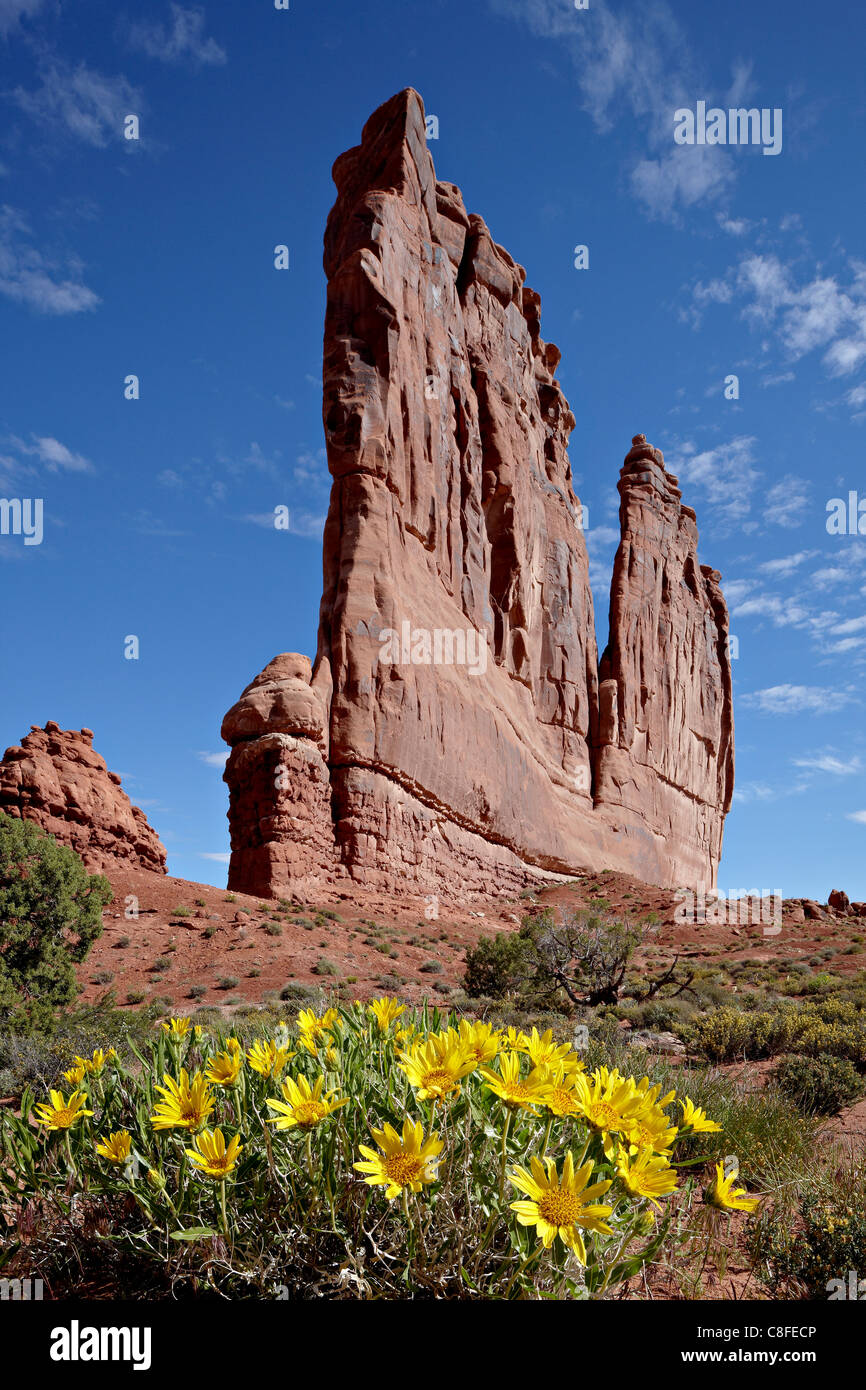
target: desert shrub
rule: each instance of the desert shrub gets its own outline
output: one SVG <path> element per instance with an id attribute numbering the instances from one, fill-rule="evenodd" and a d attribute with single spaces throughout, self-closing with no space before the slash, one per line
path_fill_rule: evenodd
<path id="1" fill-rule="evenodd" d="M 756 1269 L 774 1295 L 824 1300 L 850 1298 L 849 1273 L 853 1270 L 856 1284 L 866 1271 L 866 1215 L 862 1195 L 866 1179 L 866 1160 L 862 1154 L 856 1162 L 834 1167 L 811 1190 L 791 1201 L 778 1201 L 765 1205 L 751 1222 L 750 1253 Z"/>
<path id="2" fill-rule="evenodd" d="M 154 1013 L 150 1008 L 136 1013 L 119 1010 L 109 994 L 93 1004 L 62 1012 L 53 1018 L 50 1031 L 31 1030 L 26 1033 L 0 1033 L 0 1069 L 12 1076 L 12 1084 L 5 1089 L 10 1094 L 19 1095 L 28 1084 L 36 1083 L 51 1088 L 63 1083 L 62 1073 L 73 1065 L 76 1056 L 92 1054 L 96 1047 L 114 1047 L 122 1057 L 128 1056 L 130 1043 L 138 1045 L 151 1034 Z"/>
<path id="3" fill-rule="evenodd" d="M 279 991 L 279 998 L 284 1001 L 307 1002 L 312 1000 L 318 996 L 318 990 L 299 981 L 290 981 Z"/>
<path id="4" fill-rule="evenodd" d="M 223 991 L 234 989 L 239 983 L 239 977 L 229 975 L 220 977 L 217 983 L 217 988 Z"/>
<path id="5" fill-rule="evenodd" d="M 833 1116 L 863 1092 L 863 1080 L 848 1057 L 820 1054 L 816 1056 L 793 1055 L 784 1057 L 777 1065 L 773 1073 L 774 1079 L 782 1093 L 804 1112 Z"/>
<path id="6" fill-rule="evenodd" d="M 557 915 L 548 908 L 523 920 L 519 933 L 503 933 L 492 939 L 482 937 L 474 951 L 467 951 L 464 986 L 470 995 L 521 998 L 543 1008 L 616 1006 L 620 999 L 632 998 L 639 1002 L 678 996 L 690 985 L 691 977 L 678 974 L 676 958 L 654 981 L 628 972 L 634 953 L 644 937 L 645 928 L 596 914 L 563 909 Z"/>
<path id="7" fill-rule="evenodd" d="M 321 976 L 333 976 L 339 973 L 336 966 L 330 961 L 322 956 L 311 968 L 311 973 Z"/>
<path id="8" fill-rule="evenodd" d="M 188 997 L 192 999 L 198 999 L 204 997 L 207 992 L 207 986 L 200 983 L 194 983 L 189 988 Z"/>
<path id="9" fill-rule="evenodd" d="M 866 1066 L 866 1016 L 848 1001 L 831 998 L 817 1002 L 809 1001 L 798 1005 L 789 1000 L 770 1010 L 749 1012 L 729 1006 L 715 1010 L 696 1022 L 688 1035 L 694 1049 L 714 1061 L 767 1058 L 789 1052 L 800 1052 L 815 1056 L 825 1054 L 848 1058 L 857 1065 Z"/>
<path id="10" fill-rule="evenodd" d="M 695 1014 L 696 1006 L 693 1001 L 683 996 L 666 1000 L 653 1000 L 646 1004 L 631 1006 L 625 1010 L 625 1014 L 632 1022 L 633 1026 L 656 1031 L 666 1031 L 679 1032 Z"/>
<path id="11" fill-rule="evenodd" d="M 114 896 L 106 878 L 88 874 L 80 858 L 31 823 L 0 813 L 0 1027 L 19 1032 L 32 1028 L 46 1028 L 57 1009 L 70 1004 L 78 993 L 74 966 L 85 959 L 95 939 L 102 933 L 102 909 Z"/>
<path id="12" fill-rule="evenodd" d="M 502 932 L 491 938 L 482 936 L 474 949 L 467 949 L 465 958 L 464 987 L 470 997 L 487 997 L 493 999 L 501 999 L 518 993 L 529 969 L 530 946 L 527 937 L 522 933 Z"/>

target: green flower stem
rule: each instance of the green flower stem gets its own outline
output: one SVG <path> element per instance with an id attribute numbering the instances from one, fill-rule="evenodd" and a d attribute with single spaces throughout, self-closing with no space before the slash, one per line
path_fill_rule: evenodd
<path id="1" fill-rule="evenodd" d="M 499 1191 L 500 1195 L 500 1200 L 504 1200 L 507 1153 L 507 1142 L 509 1130 L 511 1122 L 511 1110 L 506 1108 L 506 1116 L 503 1128 L 501 1148 L 500 1175 Z"/>
<path id="2" fill-rule="evenodd" d="M 543 1244 L 539 1243 L 534 1251 L 524 1259 L 512 1275 L 502 1297 L 504 1301 L 508 1299 L 512 1288 L 517 1279 L 525 1272 L 528 1267 L 538 1256 L 544 1248 Z"/>
<path id="3" fill-rule="evenodd" d="M 551 1112 L 548 1119 L 542 1146 L 542 1157 L 546 1156 L 550 1138 L 554 1117 L 552 1112 Z"/>
<path id="4" fill-rule="evenodd" d="M 226 1180 L 224 1176 L 220 1184 L 221 1228 L 224 1235 L 228 1236 L 228 1226 L 226 1204 Z"/>

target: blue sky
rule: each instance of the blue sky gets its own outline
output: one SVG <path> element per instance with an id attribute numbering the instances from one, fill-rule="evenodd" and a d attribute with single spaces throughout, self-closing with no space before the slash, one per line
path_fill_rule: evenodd
<path id="1" fill-rule="evenodd" d="M 866 537 L 827 534 L 827 501 L 866 488 L 866 251 L 863 243 L 864 15 L 849 3 L 601 4 L 577 11 L 572 0 L 375 0 L 369 4 L 211 0 L 205 5 L 0 0 L 0 309 L 4 363 L 0 385 L 0 496 L 45 499 L 42 545 L 0 535 L 3 670 L 0 733 L 4 747 L 47 719 L 95 729 L 95 745 L 165 841 L 172 874 L 224 884 L 228 843 L 219 723 L 244 686 L 279 650 L 315 651 L 327 478 L 321 422 L 322 233 L 334 192 L 329 169 L 375 107 L 405 85 L 417 87 L 440 127 L 431 147 L 439 177 L 455 182 L 542 293 L 543 335 L 564 353 L 559 375 L 577 419 L 570 456 L 585 505 L 601 645 L 604 641 L 621 460 L 638 430 L 661 448 L 699 517 L 701 560 L 721 569 L 735 636 L 736 800 L 728 822 L 719 886 L 824 898 L 835 885 L 866 900 L 866 751 L 863 680 L 866 645 Z M 782 109 L 782 152 L 767 158 L 759 147 L 675 145 L 674 111 L 697 105 Z M 289 506 L 293 529 L 278 533 L 269 522 L 276 505 Z M 290 270 L 274 270 L 273 247 L 290 247 Z M 140 140 L 123 139 L 126 115 L 139 115 Z M 140 377 L 140 400 L 124 400 L 124 378 Z M 574 269 L 574 246 L 589 247 L 589 269 Z M 124 638 L 139 637 L 139 660 L 124 659 Z M 727 376 L 739 377 L 739 399 L 724 398 Z"/>

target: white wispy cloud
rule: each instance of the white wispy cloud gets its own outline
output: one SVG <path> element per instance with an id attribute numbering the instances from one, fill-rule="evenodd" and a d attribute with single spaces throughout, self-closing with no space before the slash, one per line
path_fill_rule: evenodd
<path id="1" fill-rule="evenodd" d="M 846 818 L 855 822 L 866 825 L 866 809 L 858 811 L 847 813 Z"/>
<path id="2" fill-rule="evenodd" d="M 757 568 L 765 574 L 782 576 L 790 574 L 816 555 L 816 551 L 801 551 L 789 555 L 762 562 Z"/>
<path id="3" fill-rule="evenodd" d="M 747 594 L 755 588 L 754 581 L 744 579 L 737 579 L 724 582 L 724 595 L 731 610 L 737 604 L 743 601 Z"/>
<path id="4" fill-rule="evenodd" d="M 866 268 L 857 260 L 847 263 L 847 284 L 837 277 L 819 273 L 803 278 L 794 262 L 785 262 L 776 253 L 750 254 L 709 283 L 699 279 L 692 288 L 690 309 L 687 316 L 697 328 L 709 304 L 737 304 L 740 316 L 763 334 L 767 350 L 775 349 L 783 360 L 795 361 L 820 350 L 825 371 L 830 378 L 849 376 L 866 363 Z M 845 399 L 853 409 L 866 404 L 866 383 L 861 383 L 847 391 Z M 762 383 L 769 386 L 792 379 L 791 371 L 767 374 Z"/>
<path id="5" fill-rule="evenodd" d="M 754 467 L 756 439 L 749 436 L 738 436 L 728 442 L 707 450 L 698 451 L 690 442 L 682 443 L 666 465 L 692 488 L 700 488 L 712 508 L 714 516 L 728 524 L 743 526 L 751 511 L 753 493 L 762 474 Z"/>
<path id="6" fill-rule="evenodd" d="M 95 471 L 93 463 L 82 454 L 74 451 L 52 436 L 39 436 L 32 434 L 29 441 L 14 435 L 8 436 L 5 442 L 18 457 L 2 456 L 0 463 L 12 472 L 34 473 L 40 463 L 48 473 L 62 472 L 91 473 Z M 22 464 L 22 458 L 34 460 L 33 464 Z"/>
<path id="7" fill-rule="evenodd" d="M 855 633 L 864 631 L 866 628 L 866 616 L 859 617 L 845 620 L 832 626 L 831 631 L 834 635 L 846 636 Z"/>
<path id="8" fill-rule="evenodd" d="M 863 573 L 866 568 L 866 545 L 858 541 L 846 541 L 845 545 L 838 548 L 838 561 L 832 564 L 822 566 L 812 573 L 811 580 L 812 586 L 821 590 L 836 586 L 860 584 L 863 578 Z"/>
<path id="9" fill-rule="evenodd" d="M 830 749 L 798 758 L 792 759 L 793 765 L 809 770 L 818 771 L 838 776 L 843 776 L 856 774 L 862 771 L 862 764 L 860 758 L 856 756 L 845 759 L 839 758 Z"/>
<path id="10" fill-rule="evenodd" d="M 747 218 L 735 218 L 729 217 L 723 214 L 717 214 L 717 220 L 718 224 L 722 230 L 733 236 L 741 236 L 746 234 L 751 228 L 753 224 Z"/>
<path id="11" fill-rule="evenodd" d="M 21 20 L 37 14 L 43 8 L 44 0 L 0 0 L 0 36 L 6 36 L 19 27 Z"/>
<path id="12" fill-rule="evenodd" d="M 230 853 L 224 852 L 199 852 L 198 857 L 215 862 L 226 864 L 230 863 L 231 858 Z"/>
<path id="13" fill-rule="evenodd" d="M 786 474 L 767 491 L 765 501 L 765 515 L 770 523 L 786 528 L 793 528 L 802 525 L 810 505 L 809 484 L 806 480 Z"/>
<path id="14" fill-rule="evenodd" d="M 606 0 L 593 0 L 590 11 L 579 12 L 565 0 L 488 0 L 495 12 L 526 24 L 535 35 L 553 40 L 571 59 L 583 106 L 600 131 L 607 131 L 625 115 L 639 131 L 645 148 L 640 155 L 631 154 L 627 175 L 632 190 L 652 219 L 677 220 L 682 212 L 701 203 L 719 201 L 733 186 L 739 167 L 727 148 L 677 145 L 673 142 L 674 111 L 693 106 L 696 91 L 713 105 L 717 95 L 720 106 L 741 105 L 755 86 L 749 65 L 736 65 L 726 92 L 717 91 L 699 70 L 688 36 L 667 4 L 624 6 L 616 11 Z M 722 229 L 739 236 L 743 231 L 735 219 L 726 219 Z"/>
<path id="15" fill-rule="evenodd" d="M 754 781 L 742 784 L 736 786 L 733 793 L 733 800 L 742 803 L 757 801 L 766 801 L 777 799 L 780 793 L 774 788 L 768 784 Z"/>
<path id="16" fill-rule="evenodd" d="M 836 712 L 855 699 L 853 692 L 847 690 L 788 684 L 781 684 L 741 696 L 740 703 L 769 714 L 796 714 L 806 712 L 819 714 Z"/>
<path id="17" fill-rule="evenodd" d="M 220 752 L 197 751 L 196 756 L 204 763 L 210 766 L 217 767 L 223 767 L 229 756 L 229 750 L 219 751 Z"/>
<path id="18" fill-rule="evenodd" d="M 129 114 L 141 114 L 143 102 L 140 92 L 123 76 L 107 77 L 81 62 L 74 66 L 59 58 L 44 59 L 40 71 L 40 85 L 30 92 L 19 86 L 10 94 L 17 106 L 37 123 L 55 132 L 62 130 L 94 147 L 103 147 L 116 139 L 130 151 L 141 143 L 125 140 L 123 134 L 124 118 Z"/>
<path id="19" fill-rule="evenodd" d="M 0 294 L 44 314 L 65 315 L 95 309 L 101 302 L 100 297 L 83 282 L 81 264 L 73 258 L 53 256 L 49 251 L 39 250 L 33 243 L 33 235 L 23 215 L 14 208 L 4 204 L 0 210 Z"/>
<path id="20" fill-rule="evenodd" d="M 202 9 L 182 6 L 172 2 L 170 6 L 171 18 L 169 25 L 158 22 L 136 22 L 129 29 L 127 39 L 129 47 L 150 57 L 171 64 L 188 63 L 195 67 L 224 65 L 227 60 L 226 51 L 212 38 L 204 37 L 205 15 Z"/>
<path id="21" fill-rule="evenodd" d="M 801 627 L 808 626 L 812 616 L 809 609 L 795 597 L 760 593 L 746 598 L 733 607 L 734 616 L 768 618 L 778 627 Z"/>
<path id="22" fill-rule="evenodd" d="M 50 436 L 33 436 L 34 444 L 19 443 L 20 450 L 26 454 L 36 456 L 46 467 L 49 472 L 64 470 L 76 472 L 94 472 L 94 466 L 85 456 L 71 450 L 55 438 Z"/>

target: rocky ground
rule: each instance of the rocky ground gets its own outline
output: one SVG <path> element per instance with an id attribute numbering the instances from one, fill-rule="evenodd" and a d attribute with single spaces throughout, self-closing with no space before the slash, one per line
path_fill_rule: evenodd
<path id="1" fill-rule="evenodd" d="M 821 905 L 785 900 L 780 931 L 758 924 L 683 924 L 674 919 L 679 902 L 672 892 L 652 888 L 620 873 L 586 873 L 569 882 L 507 899 L 497 898 L 467 906 L 440 900 L 435 918 L 429 899 L 411 896 L 399 898 L 352 886 L 329 889 L 313 902 L 265 900 L 145 870 L 116 867 L 109 874 L 116 895 L 104 914 L 105 931 L 80 971 L 85 1000 L 93 999 L 112 986 L 120 1004 L 163 996 L 180 1013 L 204 1004 L 228 1007 L 240 1002 L 259 1002 L 291 982 L 348 987 L 362 999 L 388 990 L 410 1000 L 441 993 L 443 999 L 462 982 L 465 952 L 483 934 L 517 930 L 522 916 L 544 907 L 590 909 L 646 925 L 647 935 L 638 962 L 658 971 L 678 955 L 683 963 L 700 967 L 746 961 L 783 967 L 802 961 L 847 977 L 866 967 L 866 920 Z"/>

